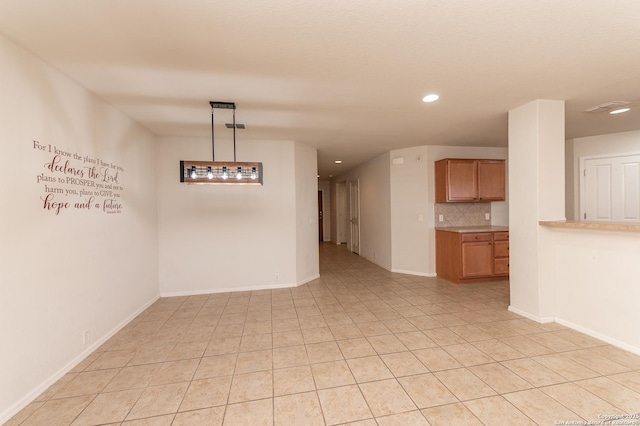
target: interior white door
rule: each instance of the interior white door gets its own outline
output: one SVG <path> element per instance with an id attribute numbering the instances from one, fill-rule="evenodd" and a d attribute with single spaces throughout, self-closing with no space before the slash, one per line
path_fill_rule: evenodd
<path id="1" fill-rule="evenodd" d="M 347 199 L 346 184 L 342 183 L 337 185 L 337 193 L 336 197 L 337 201 L 337 244 L 347 243 L 347 232 L 349 228 L 349 219 L 347 207 Z"/>
<path id="2" fill-rule="evenodd" d="M 606 157 L 584 159 L 584 164 L 582 172 L 584 202 L 581 205 L 581 216 L 584 220 L 595 221 L 612 221 L 617 222 L 634 221 L 640 221 L 640 155 L 624 155 L 626 156 Z"/>
<path id="3" fill-rule="evenodd" d="M 360 249 L 360 232 L 359 223 L 360 211 L 359 188 L 359 181 L 349 183 L 350 191 L 350 201 L 349 205 L 350 217 L 350 237 L 351 244 L 349 250 L 359 255 Z"/>

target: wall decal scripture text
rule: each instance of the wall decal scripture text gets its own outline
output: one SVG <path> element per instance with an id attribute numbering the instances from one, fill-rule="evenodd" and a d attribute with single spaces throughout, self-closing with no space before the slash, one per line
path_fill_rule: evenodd
<path id="1" fill-rule="evenodd" d="M 36 175 L 36 182 L 42 185 L 43 193 L 40 199 L 40 206 L 45 210 L 57 215 L 69 210 L 90 211 L 98 211 L 109 214 L 122 214 L 123 204 L 121 196 L 124 189 L 121 182 L 124 174 L 123 167 L 96 157 L 92 157 L 74 152 L 69 152 L 50 144 L 45 144 L 33 139 L 33 149 L 42 154 L 42 158 L 46 159 Z"/>

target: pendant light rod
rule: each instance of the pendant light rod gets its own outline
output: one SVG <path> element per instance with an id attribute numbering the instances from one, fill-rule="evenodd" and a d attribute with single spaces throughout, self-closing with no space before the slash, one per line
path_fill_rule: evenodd
<path id="1" fill-rule="evenodd" d="M 212 105 L 211 112 L 211 129 L 212 149 L 212 161 L 216 162 L 215 161 L 215 152 L 214 133 L 214 109 Z"/>
<path id="2" fill-rule="evenodd" d="M 229 102 L 216 102 L 210 101 L 211 111 L 211 133 L 212 161 L 180 161 L 180 182 L 191 184 L 240 185 L 263 185 L 263 166 L 261 162 L 237 162 L 236 127 L 236 107 L 235 103 Z M 233 127 L 233 162 L 227 161 L 215 161 L 215 136 L 214 109 L 232 109 L 233 122 L 231 126 Z M 242 123 L 240 128 L 246 128 Z M 225 127 L 231 127 L 227 123 Z"/>
<path id="3" fill-rule="evenodd" d="M 211 111 L 211 123 L 212 145 L 212 158 L 215 162 L 215 156 L 214 133 L 214 109 L 218 108 L 221 109 L 233 109 L 233 132 L 234 154 L 234 163 L 236 160 L 236 133 L 235 116 L 236 106 L 234 102 L 224 102 L 210 101 Z"/>

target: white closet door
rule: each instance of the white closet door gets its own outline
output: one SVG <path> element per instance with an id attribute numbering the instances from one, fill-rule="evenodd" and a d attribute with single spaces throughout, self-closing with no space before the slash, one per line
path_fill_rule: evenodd
<path id="1" fill-rule="evenodd" d="M 582 173 L 584 185 L 584 201 L 581 215 L 584 220 L 595 221 L 612 221 L 616 222 L 635 221 L 640 221 L 640 155 L 630 155 L 626 156 L 595 158 L 585 159 Z"/>
<path id="2" fill-rule="evenodd" d="M 640 156 L 636 156 L 634 160 L 625 162 L 621 165 L 622 171 L 622 175 L 623 187 L 621 188 L 623 205 L 621 207 L 623 221 L 640 221 Z"/>

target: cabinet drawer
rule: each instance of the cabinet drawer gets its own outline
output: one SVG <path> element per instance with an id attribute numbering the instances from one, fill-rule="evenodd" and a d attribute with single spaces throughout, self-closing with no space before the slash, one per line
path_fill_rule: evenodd
<path id="1" fill-rule="evenodd" d="M 494 244 L 494 257 L 499 258 L 509 257 L 509 241 L 495 241 Z"/>
<path id="2" fill-rule="evenodd" d="M 494 240 L 497 241 L 508 241 L 509 239 L 509 232 L 507 231 L 503 232 L 495 232 L 494 235 Z"/>
<path id="3" fill-rule="evenodd" d="M 507 258 L 497 258 L 499 259 L 494 259 L 494 275 L 508 275 L 509 273 L 509 259 Z"/>
<path id="4" fill-rule="evenodd" d="M 462 242 L 479 242 L 484 241 L 491 242 L 492 240 L 492 233 L 487 232 L 485 233 L 466 233 L 462 234 Z"/>

